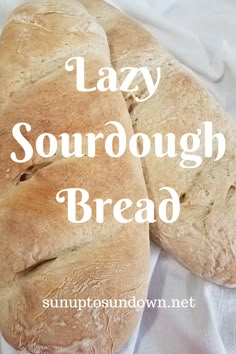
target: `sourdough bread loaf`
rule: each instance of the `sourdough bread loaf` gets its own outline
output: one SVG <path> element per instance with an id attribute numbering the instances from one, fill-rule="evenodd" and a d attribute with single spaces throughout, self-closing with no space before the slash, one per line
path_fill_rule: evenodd
<path id="1" fill-rule="evenodd" d="M 147 290 L 149 248 L 148 225 L 135 223 L 121 224 L 114 219 L 111 208 L 106 208 L 106 222 L 97 225 L 95 218 L 84 224 L 73 224 L 67 221 L 67 206 L 56 202 L 56 193 L 65 188 L 83 188 L 90 193 L 90 207 L 94 209 L 93 199 L 111 199 L 115 202 L 125 197 L 135 201 L 147 197 L 146 189 L 140 161 L 127 153 L 117 160 L 106 155 L 103 144 L 97 144 L 97 158 L 62 158 L 59 152 L 50 160 L 39 157 L 35 151 L 31 161 L 21 164 L 12 161 L 10 155 L 14 150 L 19 158 L 23 156 L 23 151 L 12 135 L 12 127 L 19 122 L 28 122 L 33 130 L 24 134 L 33 147 L 36 139 L 40 134 L 47 132 L 57 136 L 65 132 L 69 134 L 77 133 L 102 132 L 106 135 L 112 133 L 112 128 L 104 125 L 114 118 L 125 127 L 127 136 L 131 136 L 133 131 L 126 105 L 121 93 L 99 92 L 84 93 L 76 90 L 75 71 L 69 73 L 64 69 L 65 62 L 72 57 L 81 56 L 85 58 L 87 84 L 92 85 L 98 81 L 98 71 L 101 67 L 110 66 L 109 49 L 104 31 L 76 0 L 49 0 L 23 5 L 14 11 L 4 29 L 0 41 L 0 160 L 0 329 L 4 337 L 14 348 L 32 353 L 91 353 L 108 354 L 117 352 L 126 342 L 140 317 L 142 309 L 132 308 L 94 307 L 81 310 L 74 308 L 43 308 L 43 299 L 118 300 L 145 299 Z M 127 217 L 135 212 L 133 207 L 126 212 Z"/>
<path id="2" fill-rule="evenodd" d="M 173 224 L 165 224 L 159 220 L 150 226 L 151 236 L 156 242 L 186 267 L 196 274 L 210 281 L 232 287 L 236 286 L 236 151 L 236 132 L 235 125 L 215 100 L 194 77 L 192 72 L 186 70 L 181 65 L 155 38 L 138 24 L 115 8 L 100 0 L 81 0 L 90 13 L 105 29 L 110 47 L 113 67 L 119 72 L 121 67 L 147 67 L 155 78 L 157 67 L 161 67 L 161 81 L 155 95 L 144 103 L 137 103 L 135 97 L 147 97 L 146 87 L 141 76 L 132 84 L 133 88 L 137 82 L 140 86 L 139 91 L 135 93 L 125 93 L 125 98 L 130 114 L 135 132 L 141 132 L 151 136 L 159 131 L 163 134 L 174 133 L 178 142 L 184 133 L 196 133 L 196 129 L 202 129 L 204 121 L 212 121 L 215 132 L 221 132 L 225 135 L 226 143 L 226 152 L 224 157 L 215 163 L 214 159 L 204 158 L 203 149 L 199 151 L 204 163 L 199 167 L 194 169 L 184 169 L 179 166 L 181 149 L 179 145 L 176 158 L 158 158 L 152 153 L 143 159 L 143 167 L 149 196 L 157 205 L 165 195 L 159 193 L 160 187 L 169 186 L 177 190 L 181 204 L 181 212 L 178 221 Z M 120 82 L 124 78 L 120 74 Z"/>

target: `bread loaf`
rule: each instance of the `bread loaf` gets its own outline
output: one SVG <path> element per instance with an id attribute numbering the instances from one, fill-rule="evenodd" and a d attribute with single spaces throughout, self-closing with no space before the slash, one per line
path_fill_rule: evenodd
<path id="1" fill-rule="evenodd" d="M 36 138 L 41 134 L 47 132 L 57 136 L 65 132 L 69 134 L 79 133 L 102 132 L 106 135 L 112 133 L 112 128 L 104 125 L 114 118 L 124 126 L 127 136 L 132 135 L 132 127 L 126 105 L 121 92 L 78 92 L 76 88 L 75 71 L 67 72 L 64 67 L 69 58 L 81 56 L 86 60 L 86 79 L 89 86 L 97 82 L 99 68 L 110 65 L 109 48 L 104 31 L 76 0 L 49 0 L 23 5 L 14 11 L 4 29 L 0 41 L 0 149 L 1 153 L 0 172 L 0 329 L 4 337 L 14 348 L 32 353 L 91 353 L 108 354 L 117 352 L 128 339 L 141 315 L 143 309 L 133 308 L 96 307 L 82 309 L 74 308 L 43 308 L 43 299 L 88 299 L 95 300 L 146 299 L 149 249 L 148 224 L 138 225 L 135 221 L 128 224 L 120 224 L 114 219 L 111 208 L 106 207 L 106 221 L 102 224 L 96 223 L 94 218 L 85 224 L 73 224 L 67 221 L 67 205 L 56 203 L 56 193 L 65 188 L 83 188 L 90 193 L 90 207 L 94 208 L 91 201 L 97 198 L 117 200 L 125 197 L 134 201 L 147 196 L 141 163 L 128 152 L 118 159 L 107 156 L 101 143 L 97 145 L 97 154 L 95 158 L 62 158 L 59 151 L 50 160 L 39 157 L 35 151 L 31 161 L 20 164 L 12 161 L 10 156 L 13 151 L 19 156 L 23 156 L 22 148 L 12 137 L 12 127 L 19 122 L 26 122 L 31 125 L 32 131 L 23 134 L 34 147 Z M 126 213 L 127 217 L 134 211 L 132 206 Z"/>
<path id="2" fill-rule="evenodd" d="M 157 204 L 161 197 L 159 191 L 160 187 L 168 185 L 178 192 L 181 204 L 181 212 L 178 221 L 173 224 L 165 224 L 159 220 L 150 226 L 152 238 L 162 247 L 186 267 L 198 275 L 210 281 L 232 287 L 236 285 L 236 149 L 236 132 L 235 125 L 210 94 L 199 83 L 190 71 L 186 71 L 168 51 L 149 33 L 128 17 L 106 3 L 98 0 L 81 0 L 86 8 L 105 29 L 110 47 L 113 67 L 118 71 L 123 67 L 147 67 L 155 77 L 156 67 L 161 67 L 161 81 L 155 95 L 144 103 L 137 103 L 134 97 L 146 97 L 146 88 L 140 76 L 133 85 L 137 82 L 140 86 L 138 93 L 125 93 L 125 98 L 132 120 L 134 131 L 148 134 L 150 138 L 154 134 L 160 131 L 163 135 L 174 132 L 177 142 L 184 133 L 196 133 L 196 129 L 202 129 L 202 123 L 206 121 L 212 121 L 215 132 L 222 132 L 226 140 L 226 154 L 220 161 L 214 161 L 214 158 L 204 158 L 202 149 L 199 154 L 203 157 L 203 162 L 200 167 L 192 169 L 184 169 L 179 165 L 180 159 L 180 147 L 176 158 L 165 158 L 159 159 L 151 153 L 143 161 L 143 166 L 149 197 Z"/>

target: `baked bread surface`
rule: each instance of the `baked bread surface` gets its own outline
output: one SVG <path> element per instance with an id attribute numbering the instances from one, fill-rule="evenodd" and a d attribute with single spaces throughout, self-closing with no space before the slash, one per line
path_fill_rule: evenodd
<path id="1" fill-rule="evenodd" d="M 236 286 L 236 133 L 235 124 L 214 99 L 198 81 L 192 72 L 183 67 L 154 37 L 137 23 L 112 6 L 100 0 L 82 0 L 81 2 L 94 17 L 103 27 L 107 35 L 111 53 L 112 64 L 119 74 L 122 67 L 147 67 L 150 71 L 155 82 L 157 66 L 161 68 L 161 77 L 160 84 L 154 96 L 142 103 L 136 102 L 136 97 L 143 98 L 147 96 L 146 87 L 141 74 L 131 86 L 139 85 L 139 91 L 135 93 L 123 93 L 131 116 L 134 133 L 145 133 L 151 138 L 154 134 L 159 132 L 164 136 L 169 133 L 175 133 L 177 143 L 185 133 L 196 133 L 197 129 L 203 130 L 203 122 L 212 121 L 214 133 L 220 132 L 224 134 L 226 142 L 226 153 L 220 161 L 213 161 L 217 154 L 215 145 L 213 149 L 213 158 L 204 158 L 204 142 L 201 140 L 201 148 L 197 153 L 204 160 L 200 167 L 192 169 L 184 169 L 179 166 L 181 149 L 177 144 L 177 158 L 158 158 L 152 153 L 143 159 L 143 168 L 149 197 L 158 205 L 162 199 L 170 196 L 159 192 L 160 187 L 167 186 L 174 188 L 180 197 L 181 211 L 179 219 L 173 224 L 166 224 L 160 220 L 150 225 L 152 239 L 191 271 L 209 281 L 232 287 Z M 124 76 L 120 75 L 118 79 L 122 82 Z"/>
<path id="2" fill-rule="evenodd" d="M 134 201 L 147 197 L 146 189 L 140 161 L 127 152 L 119 159 L 109 157 L 106 153 L 102 141 L 97 143 L 96 158 L 63 158 L 59 143 L 57 153 L 50 159 L 41 158 L 34 149 L 37 136 L 46 132 L 58 137 L 63 133 L 73 134 L 78 132 L 84 135 L 88 132 L 110 134 L 114 129 L 104 124 L 114 119 L 123 125 L 129 138 L 133 133 L 129 115 L 121 92 L 77 92 L 76 87 L 75 71 L 67 72 L 64 67 L 67 60 L 73 57 L 84 56 L 86 85 L 95 85 L 98 79 L 98 71 L 101 67 L 110 66 L 109 49 L 104 31 L 76 0 L 62 1 L 47 0 L 23 5 L 14 11 L 4 29 L 0 41 L 0 136 L 1 159 L 0 164 L 0 239 L 1 244 L 0 259 L 0 328 L 4 337 L 14 348 L 32 353 L 91 353 L 108 354 L 117 352 L 127 341 L 142 314 L 142 309 L 120 308 L 85 308 L 81 311 L 75 308 L 43 308 L 43 299 L 127 299 L 145 299 L 147 291 L 149 249 L 148 224 L 121 224 L 114 219 L 112 208 L 108 206 L 105 211 L 105 223 L 96 224 L 94 198 L 112 199 L 114 203 L 122 198 L 128 198 Z M 59 204 L 56 200 L 57 193 L 66 188 L 83 188 L 89 192 L 93 218 L 85 224 L 71 224 L 67 218 L 67 203 Z M 22 164 L 14 162 L 10 159 L 11 152 L 15 152 L 19 158 L 24 158 L 23 150 L 12 136 L 12 128 L 18 122 L 26 122 L 32 126 L 32 132 L 24 132 L 24 136 L 34 148 L 33 159 Z M 134 214 L 134 206 L 123 214 L 127 218 Z M 78 219 L 83 215 L 78 207 Z"/>

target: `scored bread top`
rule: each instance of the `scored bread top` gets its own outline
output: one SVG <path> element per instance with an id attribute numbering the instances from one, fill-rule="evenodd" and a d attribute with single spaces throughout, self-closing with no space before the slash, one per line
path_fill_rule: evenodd
<path id="1" fill-rule="evenodd" d="M 174 188 L 179 194 L 181 205 L 180 218 L 173 224 L 165 224 L 160 221 L 150 225 L 151 234 L 154 240 L 190 270 L 200 276 L 210 281 L 228 286 L 236 286 L 236 149 L 236 133 L 235 124 L 214 99 L 198 81 L 190 70 L 186 69 L 148 32 L 137 23 L 112 6 L 100 0 L 80 0 L 88 11 L 103 27 L 106 32 L 110 47 L 112 64 L 119 73 L 119 68 L 133 66 L 138 68 L 145 66 L 149 68 L 155 80 L 156 67 L 161 67 L 161 80 L 155 95 L 143 103 L 136 103 L 135 96 L 146 96 L 145 87 L 140 76 L 137 80 L 140 85 L 138 93 L 129 93 L 124 95 L 132 120 L 134 132 L 146 133 L 149 137 L 158 132 L 164 134 L 175 133 L 177 143 L 184 133 L 196 133 L 196 129 L 203 129 L 202 123 L 206 121 L 212 121 L 214 133 L 221 132 L 225 135 L 226 145 L 226 154 L 220 161 L 214 161 L 214 157 L 209 159 L 204 158 L 204 144 L 201 140 L 201 147 L 197 152 L 203 159 L 203 163 L 200 167 L 192 169 L 184 169 L 179 166 L 181 158 L 181 149 L 178 144 L 176 158 L 158 158 L 151 153 L 143 159 L 144 173 L 149 196 L 157 205 L 165 195 L 159 193 L 160 187 L 167 186 Z M 216 143 L 213 150 L 215 155 Z"/>
<path id="2" fill-rule="evenodd" d="M 65 62 L 72 57 L 83 56 L 86 63 L 85 75 L 88 85 L 94 85 L 98 79 L 98 71 L 101 67 L 110 66 L 109 49 L 104 31 L 77 1 L 57 1 L 50 0 L 23 5 L 13 12 L 0 38 L 0 138 L 0 241 L 1 245 L 0 258 L 0 328 L 5 339 L 15 348 L 35 353 L 67 353 L 72 351 L 78 353 L 97 352 L 106 354 L 119 349 L 128 339 L 142 311 L 128 309 L 85 309 L 80 313 L 75 309 L 42 309 L 42 300 L 46 298 L 85 298 L 89 296 L 96 299 L 146 297 L 149 251 L 148 224 L 139 225 L 134 222 L 124 225 L 116 221 L 109 205 L 105 212 L 105 223 L 98 225 L 95 220 L 95 208 L 93 200 L 97 198 L 112 199 L 114 203 L 124 197 L 135 201 L 147 197 L 140 161 L 127 152 L 119 160 L 106 155 L 102 142 L 98 143 L 96 158 L 62 158 L 59 152 L 49 160 L 36 156 L 35 143 L 38 135 L 47 132 L 57 136 L 63 133 L 76 133 L 103 132 L 105 136 L 112 132 L 112 128 L 104 124 L 111 120 L 117 120 L 124 126 L 128 138 L 132 133 L 132 127 L 127 108 L 121 93 L 99 92 L 86 93 L 76 91 L 76 71 L 68 73 L 64 68 Z M 64 188 L 83 188 L 91 194 L 89 204 L 93 210 L 93 217 L 89 222 L 80 225 L 69 223 L 67 219 L 67 204 L 57 204 L 55 195 Z M 21 164 L 11 161 L 10 154 L 14 151 L 19 156 L 23 156 L 22 149 L 12 136 L 12 127 L 19 122 L 28 122 L 33 131 L 23 134 L 35 149 L 32 161 Z M 135 212 L 133 207 L 125 213 L 127 217 Z M 82 212 L 78 208 L 78 219 Z"/>

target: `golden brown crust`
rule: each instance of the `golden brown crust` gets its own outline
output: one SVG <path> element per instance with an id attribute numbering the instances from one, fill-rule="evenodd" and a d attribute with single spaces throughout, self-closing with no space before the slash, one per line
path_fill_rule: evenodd
<path id="1" fill-rule="evenodd" d="M 129 337 L 142 312 L 134 309 L 84 309 L 80 313 L 74 309 L 42 309 L 43 298 L 61 298 L 94 299 L 145 298 L 147 289 L 148 257 L 149 250 L 148 225 L 139 225 L 133 222 L 124 226 L 115 220 L 110 207 L 106 209 L 106 222 L 101 225 L 97 224 L 94 217 L 87 223 L 78 225 L 67 222 L 67 205 L 56 203 L 56 194 L 63 188 L 85 188 L 90 194 L 90 200 L 112 198 L 114 202 L 124 197 L 135 201 L 147 197 L 141 164 L 128 153 L 119 159 L 108 157 L 102 144 L 98 145 L 98 154 L 96 158 L 62 158 L 59 153 L 48 164 L 34 152 L 33 160 L 23 164 L 17 164 L 10 159 L 11 151 L 22 154 L 21 148 L 13 138 L 11 131 L 15 123 L 22 121 L 30 124 L 33 130 L 26 136 L 34 147 L 37 136 L 48 131 L 56 136 L 62 133 L 82 133 L 95 132 L 111 133 L 111 128 L 103 125 L 114 118 L 123 125 L 129 137 L 133 132 L 125 102 L 120 92 L 112 93 L 80 93 L 76 90 L 75 73 L 67 73 L 64 68 L 65 61 L 74 56 L 84 56 L 86 63 L 86 76 L 91 83 L 98 81 L 98 69 L 110 65 L 109 51 L 104 32 L 77 1 L 50 1 L 19 7 L 10 18 L 0 39 L 1 52 L 0 63 L 1 90 L 0 95 L 1 134 L 0 203 L 0 240 L 1 244 L 0 261 L 1 266 L 0 281 L 0 327 L 3 335 L 10 344 L 20 350 L 24 349 L 31 353 L 99 353 L 107 354 L 117 352 Z M 23 171 L 31 171 L 31 178 L 25 180 L 21 178 Z"/>
<path id="2" fill-rule="evenodd" d="M 152 238 L 161 246 L 180 261 L 185 266 L 193 272 L 210 281 L 232 287 L 236 285 L 236 192 L 236 156 L 235 152 L 236 140 L 236 131 L 235 126 L 215 101 L 197 81 L 191 72 L 187 72 L 151 35 L 131 19 L 101 0 L 82 0 L 81 2 L 103 27 L 106 32 L 111 52 L 112 64 L 118 72 L 120 68 L 130 66 L 140 67 L 147 66 L 154 74 L 157 66 L 161 66 L 161 81 L 156 93 L 153 97 L 144 103 L 136 104 L 134 94 L 125 94 L 126 103 L 129 109 L 135 132 L 147 133 L 150 137 L 156 132 L 160 132 L 164 135 L 171 132 L 176 134 L 176 142 L 185 133 L 196 132 L 196 128 L 202 128 L 201 123 L 208 120 L 212 121 L 215 131 L 224 132 L 227 148 L 223 160 L 216 162 L 204 159 L 202 166 L 196 169 L 186 170 L 179 167 L 180 157 L 172 159 L 159 159 L 150 153 L 143 161 L 144 171 L 149 196 L 157 205 L 160 201 L 159 187 L 167 185 L 175 188 L 181 198 L 181 214 L 179 219 L 176 223 L 169 225 L 159 222 L 150 226 Z M 142 85 L 137 95 L 141 95 L 145 85 Z"/>

